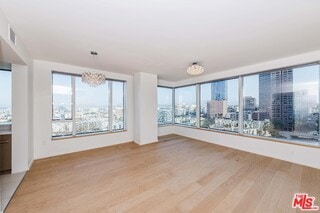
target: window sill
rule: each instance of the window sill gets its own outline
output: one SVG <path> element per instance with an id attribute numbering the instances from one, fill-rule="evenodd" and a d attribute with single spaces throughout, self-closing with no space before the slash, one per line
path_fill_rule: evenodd
<path id="1" fill-rule="evenodd" d="M 176 124 L 178 123 L 172 125 L 174 126 L 183 127 L 195 129 L 200 129 L 196 126 L 188 125 L 180 124 Z"/>
<path id="2" fill-rule="evenodd" d="M 162 124 L 157 126 L 159 127 L 163 127 L 174 126 L 174 124 L 170 123 L 171 124 L 167 123 L 169 124 Z"/>
<path id="3" fill-rule="evenodd" d="M 115 131 L 101 132 L 95 133 L 91 133 L 78 135 L 68 136 L 52 137 L 51 140 L 54 141 L 64 140 L 71 139 L 86 137 L 97 136 L 103 135 L 107 135 L 111 134 L 127 132 L 127 130 L 119 130 Z"/>
<path id="4" fill-rule="evenodd" d="M 303 146 L 307 147 L 318 148 L 320 149 L 320 144 L 312 144 L 304 143 L 299 141 L 291 140 L 293 141 L 279 139 L 266 137 L 262 136 L 249 135 L 245 134 L 241 134 L 237 132 L 226 131 L 213 129 L 199 128 L 190 126 L 178 125 L 174 125 L 176 126 L 194 129 L 211 132 L 224 134 L 242 137 L 263 140 L 271 142 L 279 143 L 283 143 L 293 145 Z"/>

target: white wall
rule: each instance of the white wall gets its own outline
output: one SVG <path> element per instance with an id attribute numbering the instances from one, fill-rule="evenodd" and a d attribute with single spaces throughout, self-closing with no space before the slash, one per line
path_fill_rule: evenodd
<path id="1" fill-rule="evenodd" d="M 141 145 L 150 143 L 158 141 L 157 113 L 157 75 L 153 74 L 145 73 L 139 72 L 141 73 L 135 73 L 134 78 L 135 100 L 135 142 Z"/>
<path id="2" fill-rule="evenodd" d="M 33 119 L 34 126 L 33 127 L 34 155 L 35 159 L 58 155 L 68 153 L 90 149 L 128 142 L 133 141 L 134 136 L 133 127 L 133 80 L 133 76 L 103 71 L 98 72 L 104 72 L 108 78 L 123 80 L 127 81 L 127 131 L 116 133 L 104 134 L 93 136 L 72 138 L 61 140 L 52 140 L 51 137 L 52 99 L 51 86 L 51 70 L 72 73 L 81 73 L 92 69 L 45 61 L 34 60 L 33 71 Z"/>
<path id="3" fill-rule="evenodd" d="M 173 128 L 164 129 L 160 126 L 159 131 L 159 135 L 162 135 L 166 133 L 170 134 L 172 132 L 176 134 L 204 141 L 229 147 L 259 154 L 296 163 L 320 169 L 320 148 L 298 145 L 287 143 L 276 142 L 227 134 L 217 132 L 213 132 L 197 129 L 178 126 L 174 126 Z M 290 66 L 313 62 L 320 61 L 320 51 L 316 51 L 308 53 L 284 58 L 248 66 L 208 75 L 201 75 L 201 76 L 173 83 L 173 86 L 179 86 L 197 83 L 240 75 L 253 73 L 275 69 Z M 159 85 L 168 85 L 168 83 L 159 80 Z"/>
<path id="4" fill-rule="evenodd" d="M 12 151 L 13 149 L 12 158 L 12 173 L 15 173 L 28 170 L 28 149 L 29 145 L 28 124 L 28 81 L 27 83 L 28 75 L 28 70 L 26 66 L 13 64 L 12 67 Z"/>
<path id="5" fill-rule="evenodd" d="M 28 148 L 28 163 L 30 169 L 34 159 L 34 154 L 33 149 L 34 151 L 33 132 L 33 64 L 32 62 L 29 66 L 28 64 L 28 75 L 26 80 L 28 83 L 28 141 L 29 139 Z"/>
<path id="6" fill-rule="evenodd" d="M 161 136 L 172 134 L 175 134 L 175 126 L 169 125 L 171 126 L 162 126 L 158 127 L 158 134 L 159 138 Z"/>
<path id="7" fill-rule="evenodd" d="M 19 34 L 16 34 L 16 46 L 9 40 L 8 33 L 8 28 L 9 22 L 0 9 L 0 60 L 5 63 L 12 63 L 12 110 L 13 114 L 12 123 L 12 173 L 28 170 L 29 166 L 33 159 L 33 155 L 32 151 L 33 144 L 31 131 L 32 127 L 32 121 L 29 116 L 32 109 L 32 102 L 28 102 L 32 97 L 32 91 L 30 90 L 33 84 L 29 84 L 29 75 L 32 71 L 32 58 L 24 46 Z M 11 27 L 15 32 L 15 26 L 11 25 Z"/>
<path id="8" fill-rule="evenodd" d="M 174 129 L 175 134 L 184 136 L 211 143 L 229 147 L 270 157 L 292 162 L 299 164 L 308 166 L 320 169 L 320 148 L 317 148 L 299 145 L 276 142 L 234 135 L 208 131 L 190 128 L 185 127 L 175 126 Z"/>

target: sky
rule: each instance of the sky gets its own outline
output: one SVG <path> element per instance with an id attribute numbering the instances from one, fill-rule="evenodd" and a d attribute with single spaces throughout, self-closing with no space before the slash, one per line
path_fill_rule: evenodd
<path id="1" fill-rule="evenodd" d="M 183 87 L 175 89 L 175 96 L 176 104 L 188 104 L 188 105 L 197 103 L 196 102 L 196 86 L 195 85 L 191 86 Z M 228 88 L 228 100 L 229 98 L 228 104 L 233 105 L 237 105 L 238 103 L 238 92 L 234 92 L 238 90 L 238 84 L 237 79 L 227 80 Z M 161 86 L 159 90 L 158 88 L 158 104 L 161 105 L 170 105 L 172 101 L 171 94 L 172 92 L 173 91 L 167 88 L 161 88 Z M 206 102 L 206 101 L 211 100 L 211 83 L 201 84 L 201 99 Z"/>
<path id="2" fill-rule="evenodd" d="M 175 90 L 175 103 L 176 105 L 181 104 L 187 104 L 191 105 L 192 104 L 196 104 L 196 86 L 194 85 L 192 86 L 183 87 L 177 88 Z"/>
<path id="3" fill-rule="evenodd" d="M 231 80 L 226 80 L 227 82 L 227 88 L 228 105 L 238 105 L 238 79 L 229 79 Z M 201 84 L 201 104 L 205 104 L 202 102 L 206 102 L 205 103 L 209 100 L 211 100 L 211 83 Z"/>
<path id="4" fill-rule="evenodd" d="M 82 82 L 81 77 L 77 77 L 75 82 L 76 86 L 76 102 L 77 106 L 98 107 L 107 107 L 108 105 L 109 94 L 108 93 L 108 83 L 103 84 L 96 87 L 92 87 Z M 54 101 L 58 103 L 62 104 L 63 103 L 66 107 L 70 107 L 72 90 L 71 89 L 71 77 L 67 75 L 54 74 L 53 77 L 53 89 L 55 92 Z M 113 81 L 112 85 L 113 93 L 113 106 L 123 105 L 123 82 Z"/>
<path id="5" fill-rule="evenodd" d="M 168 88 L 160 87 L 158 87 L 158 105 L 171 105 L 172 103 L 172 89 Z"/>

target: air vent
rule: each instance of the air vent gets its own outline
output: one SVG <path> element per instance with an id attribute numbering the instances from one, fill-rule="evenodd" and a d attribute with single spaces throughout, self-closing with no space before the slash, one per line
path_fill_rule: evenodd
<path id="1" fill-rule="evenodd" d="M 16 35 L 14 31 L 12 29 L 10 25 L 8 27 L 8 32 L 9 36 L 8 36 L 10 41 L 14 44 L 16 45 Z"/>

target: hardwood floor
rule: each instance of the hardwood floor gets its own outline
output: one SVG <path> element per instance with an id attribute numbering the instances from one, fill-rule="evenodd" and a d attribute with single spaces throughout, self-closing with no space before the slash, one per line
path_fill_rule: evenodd
<path id="1" fill-rule="evenodd" d="M 159 143 L 141 146 L 131 143 L 81 152 L 35 161 L 7 208 L 6 212 L 150 212 L 275 212 L 296 212 L 291 207 L 293 194 L 297 192 L 306 192 L 316 197 L 316 204 L 320 206 L 320 170 L 228 148 L 173 135 L 161 138 Z"/>

